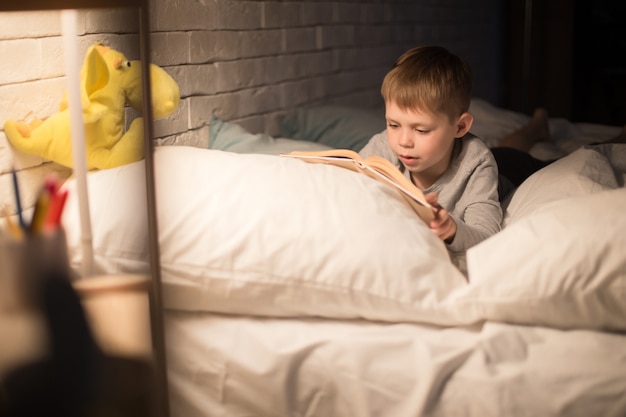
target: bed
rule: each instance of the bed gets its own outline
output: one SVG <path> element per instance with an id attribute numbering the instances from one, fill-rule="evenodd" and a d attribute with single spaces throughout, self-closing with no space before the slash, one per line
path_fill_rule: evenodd
<path id="1" fill-rule="evenodd" d="M 183 146 L 158 147 L 155 152 L 157 207 L 164 297 L 168 372 L 172 416 L 214 416 L 626 416 L 626 188 L 626 145 L 607 144 L 586 148 L 582 144 L 609 139 L 621 128 L 550 119 L 555 144 L 532 149 L 541 158 L 563 157 L 523 182 L 507 205 L 502 231 L 468 251 L 466 274 L 452 266 L 445 248 L 392 190 L 374 180 L 339 168 L 278 157 L 280 152 L 362 146 L 369 135 L 385 128 L 380 110 L 323 106 L 297 110 L 281 119 L 281 137 L 251 134 L 240 126 L 211 117 L 209 150 Z M 96 267 L 103 272 L 144 272 L 149 268 L 143 202 L 143 162 L 89 174 L 89 186 L 101 191 L 90 194 Z M 526 116 L 495 107 L 477 98 L 471 105 L 476 121 L 474 132 L 491 144 L 501 134 L 523 124 Z M 76 201 L 70 197 L 63 219 L 73 265 L 81 264 L 81 251 Z"/>

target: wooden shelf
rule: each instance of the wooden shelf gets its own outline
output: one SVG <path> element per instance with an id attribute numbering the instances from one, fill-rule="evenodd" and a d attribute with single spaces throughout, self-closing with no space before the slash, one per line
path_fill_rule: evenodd
<path id="1" fill-rule="evenodd" d="M 148 211 L 147 216 L 149 236 L 151 273 L 151 285 L 149 299 L 152 345 L 153 349 L 156 381 L 150 376 L 150 383 L 155 381 L 156 385 L 155 405 L 149 410 L 154 413 L 154 417 L 169 417 L 169 398 L 167 380 L 167 370 L 164 334 L 162 290 L 161 285 L 157 222 L 153 156 L 154 144 L 152 140 L 153 134 L 153 123 L 150 107 L 150 85 L 146 76 L 142 78 L 143 100 L 144 139 L 146 151 L 145 159 L 146 173 L 146 188 L 148 204 Z M 88 9 L 121 8 L 138 9 L 139 29 L 140 57 L 143 73 L 149 73 L 149 7 L 148 0 L 1 0 L 0 7 L 0 12 L 48 11 L 74 9 Z"/>
<path id="2" fill-rule="evenodd" d="M 46 10 L 75 9 L 104 8 L 120 8 L 141 7 L 146 4 L 146 0 L 5 0 L 0 6 L 0 11 L 23 11 Z"/>

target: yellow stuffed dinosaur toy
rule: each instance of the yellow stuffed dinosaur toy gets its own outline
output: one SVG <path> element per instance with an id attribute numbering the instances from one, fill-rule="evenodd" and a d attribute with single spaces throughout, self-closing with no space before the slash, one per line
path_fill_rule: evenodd
<path id="1" fill-rule="evenodd" d="M 80 73 L 80 85 L 85 133 L 85 143 L 87 166 L 88 170 L 106 169 L 141 160 L 144 156 L 143 121 L 141 117 L 135 118 L 125 132 L 125 108 L 127 104 L 138 112 L 142 110 L 142 86 L 140 61 L 130 61 L 121 53 L 111 48 L 99 43 L 91 46 L 87 51 Z M 73 168 L 68 105 L 65 97 L 61 102 L 60 111 L 44 120 L 35 120 L 29 123 L 7 120 L 4 125 L 5 134 L 9 143 L 15 148 L 23 152 L 40 156 L 68 167 Z M 178 85 L 166 71 L 154 64 L 150 64 L 152 113 L 155 119 L 166 117 L 176 109 L 180 100 L 180 93 Z"/>

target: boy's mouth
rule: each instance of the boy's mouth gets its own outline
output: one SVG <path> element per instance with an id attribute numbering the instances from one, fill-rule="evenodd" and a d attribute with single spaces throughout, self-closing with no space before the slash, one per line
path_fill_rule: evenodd
<path id="1" fill-rule="evenodd" d="M 403 155 L 399 155 L 398 157 L 403 164 L 406 165 L 410 166 L 415 164 L 418 160 L 420 158 L 409 156 Z"/>

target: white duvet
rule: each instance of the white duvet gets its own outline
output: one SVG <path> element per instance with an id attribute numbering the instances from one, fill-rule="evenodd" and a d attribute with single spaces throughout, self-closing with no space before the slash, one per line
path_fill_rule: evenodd
<path id="1" fill-rule="evenodd" d="M 267 319 L 169 311 L 166 320 L 171 407 L 173 417 L 307 416 L 394 417 L 421 416 L 511 417 L 540 416 L 587 417 L 591 416 L 622 417 L 626 412 L 626 339 L 623 335 L 581 330 L 566 331 L 547 328 L 490 323 L 476 326 L 445 328 L 413 324 L 389 324 L 368 322 L 312 319 Z"/>
<path id="2" fill-rule="evenodd" d="M 173 407 L 176 416 L 330 416 L 425 415 L 502 416 L 618 416 L 626 414 L 626 335 L 626 190 L 624 186 L 626 145 L 605 145 L 591 149 L 580 149 L 532 176 L 516 192 L 507 209 L 504 230 L 468 251 L 468 277 L 452 267 L 444 247 L 391 189 L 367 177 L 337 168 L 268 155 L 245 155 L 183 147 L 158 148 L 155 157 L 160 250 L 165 304 L 168 310 L 166 331 Z M 89 175 L 90 186 L 100 191 L 90 195 L 97 268 L 106 273 L 148 271 L 143 180 L 143 163 L 138 163 Z M 69 199 L 64 219 L 72 261 L 79 264 L 81 256 L 76 200 Z"/>

